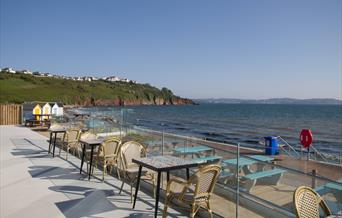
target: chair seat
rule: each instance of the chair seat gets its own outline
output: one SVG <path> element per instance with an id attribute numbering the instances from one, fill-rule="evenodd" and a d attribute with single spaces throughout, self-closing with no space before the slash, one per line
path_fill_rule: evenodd
<path id="1" fill-rule="evenodd" d="M 106 158 L 107 159 L 111 158 L 112 159 L 118 156 L 115 154 L 109 154 L 104 156 L 103 154 L 102 154 L 97 155 L 101 158 Z"/>
<path id="2" fill-rule="evenodd" d="M 129 173 L 138 173 L 139 171 L 139 167 L 137 166 L 132 166 L 134 167 L 130 167 L 125 170 Z M 142 173 L 144 172 L 148 172 L 147 171 L 146 169 L 142 169 Z"/>
<path id="3" fill-rule="evenodd" d="M 184 194 L 182 201 L 185 201 L 190 203 L 191 202 L 195 202 L 193 201 L 200 202 L 207 200 L 208 198 L 204 196 L 196 198 L 195 200 L 194 195 L 194 193 L 191 189 L 191 191 Z M 180 192 L 178 193 L 174 193 L 172 194 L 176 197 L 175 198 L 179 199 L 181 197 L 181 193 Z"/>

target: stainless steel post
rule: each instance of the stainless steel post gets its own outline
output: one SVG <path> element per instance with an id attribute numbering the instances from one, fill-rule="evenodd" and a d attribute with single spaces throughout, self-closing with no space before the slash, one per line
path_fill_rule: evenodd
<path id="1" fill-rule="evenodd" d="M 239 216 L 239 163 L 240 149 L 240 145 L 238 142 L 237 147 L 237 156 L 236 160 L 237 158 L 236 169 L 236 177 L 237 181 L 236 190 L 236 218 L 240 217 Z"/>
<path id="2" fill-rule="evenodd" d="M 318 170 L 314 169 L 312 171 L 312 181 L 311 188 L 314 189 L 316 188 L 316 179 L 317 171 Z"/>
<path id="3" fill-rule="evenodd" d="M 162 145 L 161 152 L 163 156 L 164 154 L 164 129 L 163 127 L 162 134 Z"/>

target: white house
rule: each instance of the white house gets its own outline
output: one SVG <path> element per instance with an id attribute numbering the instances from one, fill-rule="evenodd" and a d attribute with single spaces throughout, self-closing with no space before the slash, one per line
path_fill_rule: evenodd
<path id="1" fill-rule="evenodd" d="M 42 108 L 42 114 L 51 115 L 52 108 L 50 104 L 51 103 L 46 103 Z M 44 116 L 43 119 L 48 119 L 48 116 Z"/>
<path id="2" fill-rule="evenodd" d="M 59 103 L 55 103 L 52 108 L 52 115 L 61 116 L 63 116 L 63 104 Z"/>
<path id="3" fill-rule="evenodd" d="M 11 68 L 5 68 L 1 70 L 8 73 L 12 73 L 14 74 L 17 72 Z"/>
<path id="4" fill-rule="evenodd" d="M 115 76 L 110 76 L 112 77 L 106 77 L 106 80 L 109 81 L 113 82 L 120 81 L 120 78 Z"/>
<path id="5" fill-rule="evenodd" d="M 23 74 L 27 74 L 32 75 L 33 73 L 31 71 L 27 70 L 23 70 L 22 72 Z"/>

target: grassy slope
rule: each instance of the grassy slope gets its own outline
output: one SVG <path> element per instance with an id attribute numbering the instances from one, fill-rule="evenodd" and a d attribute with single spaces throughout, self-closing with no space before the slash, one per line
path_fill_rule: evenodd
<path id="1" fill-rule="evenodd" d="M 11 74 L 0 72 L 0 103 L 21 103 L 27 101 L 60 101 L 69 104 L 74 104 L 77 98 L 83 100 L 90 97 L 96 99 L 114 99 L 118 98 L 124 100 L 132 100 L 141 99 L 151 101 L 155 98 L 171 99 L 172 98 L 177 99 L 177 96 L 173 96 L 172 92 L 166 89 L 161 90 L 146 84 L 135 84 L 120 82 L 110 83 L 112 82 L 101 81 L 85 82 L 43 77 L 36 77 L 31 75 L 19 74 Z"/>

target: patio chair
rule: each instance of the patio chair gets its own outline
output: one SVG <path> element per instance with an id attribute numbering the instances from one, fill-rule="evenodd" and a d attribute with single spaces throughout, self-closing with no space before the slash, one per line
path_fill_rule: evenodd
<path id="1" fill-rule="evenodd" d="M 118 176 L 119 174 L 117 166 L 118 152 L 121 144 L 121 140 L 115 137 L 111 137 L 103 142 L 100 146 L 98 150 L 96 159 L 95 164 L 96 167 L 99 162 L 102 164 L 103 170 L 103 174 L 102 179 L 104 182 L 104 177 L 107 173 L 107 167 L 110 167 L 110 174 L 112 171 L 113 166 L 116 167 L 117 173 Z"/>
<path id="2" fill-rule="evenodd" d="M 320 216 L 319 208 L 321 208 L 325 215 L 326 216 L 332 215 L 331 214 L 331 212 L 324 200 L 321 197 L 321 196 L 312 189 L 308 187 L 303 186 L 296 188 L 293 199 L 295 206 L 295 213 L 298 218 L 319 218 Z"/>
<path id="3" fill-rule="evenodd" d="M 186 181 L 179 180 L 174 178 L 169 180 L 167 184 L 166 199 L 164 208 L 163 217 L 167 217 L 167 209 L 170 202 L 175 199 L 190 206 L 190 217 L 194 217 L 198 211 L 200 207 L 206 209 L 209 213 L 211 218 L 213 217 L 210 205 L 210 198 L 214 189 L 216 182 L 221 171 L 221 166 L 212 164 L 201 167 L 197 172 Z"/>
<path id="4" fill-rule="evenodd" d="M 79 128 L 70 128 L 72 129 L 68 129 L 64 135 L 62 142 L 61 148 L 59 151 L 59 155 L 61 154 L 61 150 L 65 147 L 66 153 L 66 161 L 68 158 L 68 154 L 70 149 L 74 150 L 73 151 L 74 156 L 77 150 L 78 157 L 80 157 L 79 141 L 80 133 L 81 132 Z"/>
<path id="5" fill-rule="evenodd" d="M 122 179 L 122 183 L 119 194 L 121 194 L 125 181 L 129 182 L 131 194 L 131 202 L 133 202 L 133 186 L 137 180 L 137 176 L 139 171 L 139 166 L 131 161 L 135 158 L 145 157 L 146 155 L 146 147 L 141 144 L 137 142 L 133 141 L 129 141 L 121 145 L 119 153 L 118 167 L 119 171 L 123 176 L 121 179 Z M 155 177 L 153 173 L 146 171 L 148 170 L 143 170 L 141 175 L 141 179 L 152 181 L 154 196 L 155 194 Z"/>

